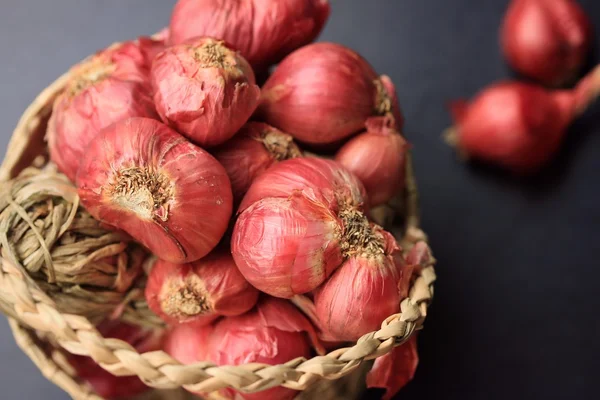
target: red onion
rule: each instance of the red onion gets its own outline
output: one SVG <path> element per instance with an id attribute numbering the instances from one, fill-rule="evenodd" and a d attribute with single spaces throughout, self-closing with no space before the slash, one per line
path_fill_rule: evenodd
<path id="1" fill-rule="evenodd" d="M 405 264 L 402 258 L 401 251 L 392 235 L 375 226 L 371 226 L 370 239 L 370 245 L 355 251 L 342 266 L 321 286 L 316 290 L 314 299 L 316 315 L 320 322 L 320 326 L 329 338 L 342 341 L 353 341 L 365 334 L 378 329 L 386 318 L 398 312 L 401 300 L 401 283 L 406 280 L 403 275 L 410 271 L 405 269 Z"/>
<path id="2" fill-rule="evenodd" d="M 156 261 L 149 275 L 145 293 L 149 308 L 169 324 L 186 323 L 193 323 L 197 325 L 204 325 L 209 323 L 220 316 L 233 316 L 241 314 L 252 308 L 258 299 L 258 291 L 247 282 L 237 268 L 229 252 L 222 249 L 217 249 L 207 256 L 193 263 L 179 265 L 160 260 Z"/>
<path id="3" fill-rule="evenodd" d="M 446 134 L 449 142 L 457 147 L 460 153 L 501 166 L 519 174 L 525 174 L 535 172 L 545 164 L 558 150 L 568 126 L 589 104 L 598 94 L 600 87 L 600 68 L 598 68 L 582 80 L 574 90 L 562 90 L 550 91 L 538 86 L 524 83 L 508 81 L 497 83 L 483 90 L 472 102 L 458 101 L 453 103 L 451 108 L 455 124 Z"/>
<path id="4" fill-rule="evenodd" d="M 239 50 L 257 71 L 261 71 L 280 60 L 293 50 L 313 41 L 321 31 L 329 15 L 330 7 L 327 0 L 179 0 L 174 8 L 170 25 L 170 34 L 172 43 L 177 44 L 196 36 L 210 36 L 225 40 Z"/>
<path id="5" fill-rule="evenodd" d="M 505 17 L 501 33 L 502 50 L 510 65 L 520 73 L 547 85 L 554 86 L 560 86 L 574 81 L 584 65 L 592 45 L 593 35 L 591 22 L 581 7 L 574 0 L 513 0 L 510 4 Z"/>
<path id="6" fill-rule="evenodd" d="M 70 355 L 69 361 L 76 371 L 78 377 L 89 383 L 97 394 L 106 399 L 130 398 L 150 389 L 137 376 L 118 377 L 105 370 L 89 357 Z M 97 329 L 104 337 L 109 338 L 119 339 L 127 342 L 131 345 L 139 352 L 145 352 L 154 351 L 160 349 L 163 338 L 163 332 L 159 330 L 149 330 L 117 321 L 106 321 L 99 325 Z"/>
<path id="7" fill-rule="evenodd" d="M 237 203 L 247 191 L 254 179 L 274 164 L 281 161 L 302 156 L 302 152 L 294 142 L 291 136 L 266 124 L 257 122 L 248 122 L 233 139 L 227 142 L 213 153 L 216 158 L 225 168 L 231 181 L 234 198 Z"/>
<path id="8" fill-rule="evenodd" d="M 416 337 L 414 334 L 407 342 L 394 349 L 389 353 L 376 359 L 371 370 L 367 375 L 367 388 L 381 388 L 385 389 L 385 393 L 381 400 L 390 400 L 409 382 L 413 379 L 419 360 L 417 350 Z"/>
<path id="9" fill-rule="evenodd" d="M 115 122 L 131 117 L 156 117 L 148 77 L 149 70 L 144 52 L 136 42 L 127 42 L 102 51 L 72 68 L 70 72 L 70 79 L 63 93 L 56 99 L 48 126 L 47 138 L 51 159 L 71 181 L 75 181 L 76 172 L 87 145 L 102 129 Z"/>
<path id="10" fill-rule="evenodd" d="M 260 290 L 273 296 L 286 298 L 311 291 L 320 285 L 344 261 L 344 255 L 370 232 L 368 222 L 363 207 L 365 200 L 364 188 L 358 180 L 335 162 L 314 158 L 297 158 L 282 162 L 272 167 L 254 181 L 239 208 L 240 214 L 234 228 L 232 239 L 232 253 L 239 269 L 249 282 Z"/>
<path id="11" fill-rule="evenodd" d="M 405 180 L 406 152 L 408 147 L 407 142 L 393 126 L 393 119 L 386 117 L 374 117 L 367 120 L 367 131 L 353 138 L 341 147 L 334 159 L 357 176 L 365 186 L 371 207 L 386 203 L 404 188 Z"/>
<path id="12" fill-rule="evenodd" d="M 194 261 L 206 255 L 217 245 L 227 228 L 232 209 L 232 195 L 229 180 L 223 167 L 210 155 L 158 121 L 142 118 L 132 118 L 108 127 L 92 140 L 81 163 L 78 176 L 78 188 L 82 203 L 95 218 L 125 231 L 159 257 L 170 262 L 181 263 Z"/>
<path id="13" fill-rule="evenodd" d="M 255 83 L 255 76 L 249 64 L 236 52 L 227 47 L 223 42 L 203 36 L 169 48 L 155 57 L 152 67 L 151 74 L 155 102 L 157 110 L 163 120 L 194 142 L 204 146 L 213 146 L 224 142 L 233 136 L 251 116 L 257 106 L 260 95 L 260 89 Z"/>
<path id="14" fill-rule="evenodd" d="M 316 43 L 304 47 L 294 52 L 284 59 L 264 85 L 259 114 L 266 122 L 289 133 L 299 140 L 307 143 L 321 145 L 334 143 L 346 138 L 364 128 L 365 122 L 371 116 L 392 114 L 396 120 L 397 128 L 401 130 L 402 118 L 397 102 L 394 86 L 387 76 L 379 77 L 367 61 L 354 51 L 341 45 L 330 43 Z"/>

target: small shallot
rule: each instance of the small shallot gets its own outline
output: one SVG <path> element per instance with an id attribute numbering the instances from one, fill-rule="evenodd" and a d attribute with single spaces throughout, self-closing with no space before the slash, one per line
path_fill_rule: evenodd
<path id="1" fill-rule="evenodd" d="M 227 142 L 213 153 L 215 157 L 225 168 L 230 178 L 235 202 L 241 200 L 255 178 L 277 162 L 302 156 L 302 152 L 294 142 L 291 136 L 266 124 L 257 122 L 248 122 L 233 139 Z"/>
<path id="2" fill-rule="evenodd" d="M 579 4 L 573 0 L 512 0 L 506 13 L 501 32 L 501 39 L 502 49 L 506 58 L 511 66 L 520 73 L 549 86 L 561 86 L 575 81 L 582 69 L 590 52 L 593 36 L 591 22 Z"/>
<path id="3" fill-rule="evenodd" d="M 273 365 L 285 363 L 299 357 L 310 357 L 312 347 L 316 348 L 319 353 L 323 351 L 314 329 L 308 320 L 289 302 L 279 299 L 264 297 L 252 311 L 241 316 L 225 318 L 217 323 L 214 330 L 209 339 L 207 356 L 209 360 L 219 365 L 241 365 L 251 363 L 263 363 Z M 294 390 L 281 387 L 276 387 L 265 391 L 254 393 L 240 393 L 245 400 L 260 400 L 264 399 L 281 400 L 291 400 L 298 394 Z"/>
<path id="4" fill-rule="evenodd" d="M 553 157 L 558 150 L 568 127 L 577 116 L 581 114 L 600 93 L 600 67 L 597 67 L 572 90 L 547 90 L 539 86 L 520 82 L 508 81 L 497 83 L 483 90 L 469 103 L 461 101 L 452 102 L 451 109 L 455 125 L 446 132 L 446 139 L 452 145 L 456 146 L 461 155 L 495 164 L 518 174 L 527 174 L 536 172 Z"/>
<path id="5" fill-rule="evenodd" d="M 237 268 L 229 252 L 221 249 L 217 249 L 207 256 L 192 263 L 179 265 L 160 260 L 156 261 L 149 275 L 145 291 L 146 299 L 151 310 L 153 311 L 169 324 L 186 323 L 192 323 L 196 325 L 204 325 L 209 323 L 220 316 L 233 316 L 241 314 L 252 308 L 258 299 L 258 291 L 247 282 Z"/>
<path id="6" fill-rule="evenodd" d="M 164 261 L 183 263 L 197 260 L 208 254 L 220 241 L 227 228 L 232 211 L 232 196 L 230 184 L 226 171 L 212 156 L 160 122 L 145 118 L 132 118 L 109 126 L 92 140 L 81 163 L 77 183 L 82 203 L 95 218 L 125 231 Z"/>
<path id="7" fill-rule="evenodd" d="M 390 115 L 394 117 L 398 129 L 402 128 L 402 117 L 399 109 L 394 86 L 388 76 L 378 77 L 369 63 L 354 51 L 341 45 L 332 43 L 315 43 L 297 50 L 284 59 L 264 85 L 258 115 L 268 123 L 289 133 L 300 141 L 316 145 L 324 145 L 338 142 L 363 129 L 366 121 L 369 117 Z"/>
<path id="8" fill-rule="evenodd" d="M 79 163 L 89 142 L 104 128 L 111 124 L 130 117 L 146 117 L 157 118 L 151 95 L 149 80 L 149 71 L 144 51 L 137 42 L 127 42 L 101 51 L 71 69 L 70 76 L 65 89 L 54 102 L 52 114 L 48 124 L 47 139 L 51 159 L 68 178 L 74 182 Z"/>
<path id="9" fill-rule="evenodd" d="M 321 31 L 329 15 L 330 7 L 327 0 L 179 0 L 174 8 L 170 24 L 170 40 L 174 45 L 198 36 L 210 36 L 224 40 L 240 51 L 256 70 L 260 72 L 279 61 L 290 52 L 313 41 Z"/>
<path id="10" fill-rule="evenodd" d="M 222 143 L 229 139 L 245 124 L 256 108 L 260 95 L 260 89 L 255 83 L 255 77 L 251 67 L 239 53 L 231 49 L 222 41 L 206 37 L 201 37 L 170 47 L 155 57 L 151 71 L 151 77 L 156 108 L 163 121 L 196 143 L 202 146 L 214 146 Z"/>
<path id="11" fill-rule="evenodd" d="M 396 195 L 404 186 L 406 155 L 408 145 L 405 139 L 394 129 L 393 120 L 387 117 L 372 117 L 367 122 L 367 131 L 356 136 L 342 146 L 335 156 L 335 160 L 357 176 L 365 186 L 371 207 L 386 203 Z"/>

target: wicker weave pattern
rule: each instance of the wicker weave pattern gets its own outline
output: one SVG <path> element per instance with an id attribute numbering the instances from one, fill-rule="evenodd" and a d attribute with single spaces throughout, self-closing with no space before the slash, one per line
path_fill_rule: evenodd
<path id="1" fill-rule="evenodd" d="M 3 259 L 0 271 L 0 291 L 11 295 L 14 300 L 12 309 L 6 311 L 37 331 L 52 333 L 60 345 L 73 354 L 90 356 L 104 368 L 118 376 L 137 375 L 149 385 L 158 388 L 175 388 L 183 386 L 188 390 L 196 392 L 211 392 L 226 387 L 233 387 L 242 391 L 253 392 L 280 385 L 293 389 L 304 390 L 320 378 L 335 379 L 350 373 L 364 361 L 378 357 L 389 352 L 396 345 L 403 343 L 415 330 L 420 328 L 429 302 L 432 298 L 435 273 L 432 265 L 425 267 L 415 281 L 408 298 L 401 303 L 401 312 L 386 319 L 380 330 L 362 336 L 355 346 L 336 350 L 324 356 L 315 357 L 309 360 L 299 358 L 280 365 L 250 364 L 239 366 L 219 366 L 206 362 L 189 365 L 182 365 L 162 351 L 140 354 L 127 343 L 116 339 L 104 339 L 87 319 L 76 315 L 59 313 L 49 298 L 34 287 L 21 269 Z"/>

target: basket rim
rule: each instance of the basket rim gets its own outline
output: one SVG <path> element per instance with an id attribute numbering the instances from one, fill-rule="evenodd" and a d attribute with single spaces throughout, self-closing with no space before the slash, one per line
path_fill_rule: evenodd
<path id="1" fill-rule="evenodd" d="M 381 329 L 364 335 L 353 346 L 340 348 L 312 359 L 298 358 L 279 365 L 253 363 L 234 366 L 220 366 L 206 361 L 184 365 L 162 351 L 157 351 L 140 354 L 129 344 L 120 340 L 103 338 L 87 318 L 75 314 L 60 313 L 53 302 L 38 286 L 21 267 L 4 258 L 0 258 L 0 291 L 15 302 L 0 301 L 0 307 L 10 318 L 13 331 L 16 339 L 26 333 L 18 326 L 53 335 L 60 346 L 71 354 L 91 357 L 104 369 L 117 376 L 137 376 L 149 386 L 160 389 L 183 388 L 191 392 L 208 393 L 229 387 L 244 392 L 256 392 L 279 386 L 297 390 L 304 390 L 320 379 L 334 380 L 349 374 L 365 362 L 386 354 L 409 339 L 414 332 L 422 328 L 433 295 L 436 276 L 434 268 L 435 260 L 427 246 L 428 261 L 417 274 L 408 296 L 401 302 L 399 313 L 390 316 L 383 321 Z M 44 120 L 48 118 L 53 102 L 62 91 L 69 76 L 67 72 L 41 92 L 24 112 L 11 137 L 5 158 L 0 167 L 0 182 L 14 177 L 23 163 L 32 163 L 34 157 L 28 153 L 30 142 L 43 138 Z M 407 158 L 406 215 L 403 247 L 409 248 L 420 242 L 427 242 L 426 234 L 419 228 L 418 197 L 410 154 Z M 34 352 L 23 347 L 17 342 L 39 367 Z M 68 385 L 70 395 L 77 393 L 77 385 Z M 89 391 L 80 387 L 80 394 L 91 399 Z M 62 383 L 48 378 L 64 389 L 65 377 L 61 375 Z M 34 345 L 30 339 L 26 344 L 30 347 Z"/>

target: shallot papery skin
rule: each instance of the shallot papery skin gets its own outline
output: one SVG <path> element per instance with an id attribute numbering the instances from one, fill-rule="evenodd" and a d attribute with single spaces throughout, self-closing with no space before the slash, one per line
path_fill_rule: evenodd
<path id="1" fill-rule="evenodd" d="M 581 71 L 590 52 L 593 38 L 592 26 L 591 22 L 579 4 L 573 0 L 513 0 L 510 4 L 504 19 L 501 31 L 501 43 L 504 56 L 512 67 L 520 73 L 539 82 L 549 86 L 560 86 L 573 82 Z"/>
<path id="2" fill-rule="evenodd" d="M 149 73 L 151 68 L 154 58 L 160 53 L 165 50 L 167 46 L 168 34 L 168 30 L 165 28 L 155 35 L 150 37 L 146 36 L 142 36 L 137 39 L 138 45 L 144 56 L 145 60 L 145 66 Z"/>
<path id="3" fill-rule="evenodd" d="M 116 376 L 105 370 L 100 366 L 90 357 L 71 355 L 68 359 L 70 363 L 76 371 L 79 378 L 89 383 L 97 394 L 103 398 L 108 400 L 130 398 L 151 389 L 146 385 L 136 376 L 120 377 Z M 164 339 L 164 332 L 160 330 L 151 330 L 142 328 L 117 321 L 107 321 L 100 324 L 97 329 L 106 338 L 111 338 L 123 340 L 133 346 L 137 351 L 141 353 L 159 350 Z"/>
<path id="4" fill-rule="evenodd" d="M 536 85 L 511 81 L 506 81 L 494 84 L 481 91 L 471 102 L 459 101 L 451 103 L 451 110 L 455 125 L 446 132 L 448 143 L 456 146 L 460 154 L 501 166 L 517 174 L 528 174 L 536 172 L 550 160 L 558 150 L 569 125 L 598 96 L 600 85 L 600 68 L 596 68 L 572 90 L 548 90 Z"/>
<path id="5" fill-rule="evenodd" d="M 192 263 L 179 265 L 160 260 L 156 261 L 149 275 L 145 291 L 146 298 L 149 308 L 169 324 L 186 323 L 192 323 L 196 325 L 206 325 L 220 316 L 233 316 L 241 314 L 251 309 L 257 301 L 259 292 L 246 281 L 235 264 L 229 251 L 218 248 L 206 257 Z"/>
<path id="6" fill-rule="evenodd" d="M 386 203 L 402 190 L 405 184 L 406 153 L 408 149 L 408 143 L 393 126 L 392 119 L 385 117 L 374 117 L 367 120 L 367 130 L 346 142 L 336 154 L 335 160 L 357 176 L 365 186 L 369 200 L 369 205 L 373 207 Z"/>
<path id="7" fill-rule="evenodd" d="M 51 117 L 48 124 L 47 139 L 51 159 L 68 178 L 74 182 L 80 161 L 89 142 L 104 128 L 114 123 L 130 117 L 143 117 L 158 118 L 154 107 L 149 80 L 149 71 L 145 53 L 137 42 L 127 42 L 109 48 L 100 52 L 72 68 L 65 89 L 54 102 Z"/>
<path id="8" fill-rule="evenodd" d="M 324 333 L 335 340 L 348 341 L 356 340 L 365 334 L 380 328 L 382 321 L 399 311 L 402 298 L 400 286 L 403 281 L 403 274 L 407 273 L 401 251 L 392 235 L 375 226 L 371 230 L 370 247 L 353 251 L 353 253 L 344 263 L 327 281 L 316 290 L 314 300 L 317 316 Z"/>
<path id="9" fill-rule="evenodd" d="M 416 335 L 413 335 L 407 342 L 397 347 L 387 354 L 376 359 L 372 368 L 367 375 L 366 379 L 368 388 L 381 388 L 386 390 L 381 400 L 390 400 L 409 382 L 413 379 L 419 360 L 417 349 Z"/>
<path id="10" fill-rule="evenodd" d="M 355 176 L 333 161 L 314 158 L 298 158 L 278 163 L 255 179 L 239 208 L 239 216 L 235 224 L 231 241 L 232 253 L 237 266 L 249 282 L 260 290 L 275 297 L 288 298 L 311 291 L 320 285 L 343 262 L 345 250 L 349 248 L 352 242 L 361 239 L 351 226 L 355 220 L 367 224 L 363 206 L 367 201 L 363 186 Z"/>
<path id="11" fill-rule="evenodd" d="M 330 7 L 327 0 L 179 0 L 174 8 L 170 24 L 170 40 L 174 45 L 198 36 L 210 36 L 224 40 L 240 51 L 256 71 L 261 72 L 284 57 L 292 51 L 313 41 L 321 31 L 330 13 Z"/>
<path id="12" fill-rule="evenodd" d="M 173 263 L 192 262 L 205 256 L 218 244 L 226 230 L 232 211 L 232 196 L 230 184 L 226 171 L 210 154 L 189 142 L 182 136 L 158 121 L 145 118 L 132 118 L 109 126 L 92 140 L 81 163 L 77 181 L 78 190 L 82 203 L 93 217 L 126 232 L 160 258 Z"/>
<path id="13" fill-rule="evenodd" d="M 251 363 L 262 363 L 273 365 L 285 363 L 299 357 L 310 358 L 312 345 L 322 351 L 314 329 L 308 320 L 289 302 L 279 299 L 264 297 L 253 310 L 241 316 L 225 318 L 217 323 L 209 339 L 207 356 L 209 360 L 219 365 L 241 365 Z M 280 387 L 276 387 L 265 391 L 250 394 L 240 393 L 245 400 L 258 400 L 265 399 L 282 400 L 293 399 L 298 393 L 290 389 Z"/>
<path id="14" fill-rule="evenodd" d="M 266 122 L 290 134 L 302 142 L 317 145 L 324 145 L 338 142 L 363 129 L 365 122 L 369 117 L 393 114 L 400 125 L 402 119 L 399 109 L 394 109 L 397 104 L 396 94 L 388 92 L 394 87 L 389 78 L 385 77 L 385 84 L 367 61 L 354 51 L 341 45 L 332 43 L 315 43 L 296 50 L 282 61 L 263 86 L 258 115 Z"/>
<path id="15" fill-rule="evenodd" d="M 199 326 L 192 324 L 181 324 L 171 327 L 166 336 L 163 343 L 163 350 L 178 361 L 184 364 L 192 364 L 198 362 L 207 360 L 208 340 L 214 329 L 213 325 Z"/>
<path id="16" fill-rule="evenodd" d="M 226 46 L 224 42 L 203 36 L 168 48 L 154 58 L 151 71 L 151 78 L 156 108 L 163 121 L 194 142 L 205 147 L 218 145 L 231 138 L 248 120 L 257 106 L 260 95 L 260 89 L 255 83 L 254 73 L 246 60 L 237 52 Z"/>
<path id="17" fill-rule="evenodd" d="M 213 152 L 214 157 L 225 167 L 230 179 L 234 198 L 237 204 L 241 200 L 255 178 L 277 162 L 302 156 L 302 151 L 294 142 L 291 136 L 267 124 L 256 122 L 249 122 L 237 133 L 234 138 L 224 144 Z"/>

